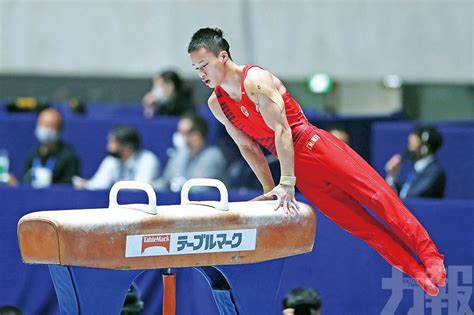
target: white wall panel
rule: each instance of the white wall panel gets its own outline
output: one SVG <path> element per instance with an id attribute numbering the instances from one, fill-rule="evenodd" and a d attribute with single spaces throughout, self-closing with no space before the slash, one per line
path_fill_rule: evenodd
<path id="1" fill-rule="evenodd" d="M 223 29 L 231 45 L 231 52 L 238 63 L 258 63 L 287 78 L 301 78 L 314 71 L 328 72 L 340 80 L 368 80 L 379 79 L 386 74 L 399 74 L 407 80 L 440 81 L 474 81 L 473 45 L 474 29 L 474 1 L 466 0 L 276 0 L 108 0 L 0 0 L 0 72 L 7 73 L 76 74 L 144 76 L 166 67 L 174 67 L 191 77 L 193 73 L 186 51 L 188 42 L 193 32 L 202 26 L 217 26 Z"/>

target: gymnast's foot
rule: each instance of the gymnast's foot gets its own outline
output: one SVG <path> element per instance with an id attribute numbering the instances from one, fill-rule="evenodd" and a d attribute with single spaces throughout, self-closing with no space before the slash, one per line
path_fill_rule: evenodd
<path id="1" fill-rule="evenodd" d="M 435 284 L 430 279 L 425 272 L 420 271 L 415 274 L 413 278 L 415 279 L 418 284 L 428 295 L 433 296 L 437 296 L 439 292 L 439 290 Z"/>
<path id="2" fill-rule="evenodd" d="M 433 284 L 443 287 L 446 285 L 446 271 L 444 265 L 443 260 L 438 258 L 429 258 L 424 261 L 424 264 L 426 268 L 426 272 Z"/>

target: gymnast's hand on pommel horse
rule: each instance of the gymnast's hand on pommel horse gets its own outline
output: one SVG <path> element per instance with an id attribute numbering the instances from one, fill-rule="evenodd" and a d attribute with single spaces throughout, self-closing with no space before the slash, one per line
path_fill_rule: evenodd
<path id="1" fill-rule="evenodd" d="M 18 224 L 18 237 L 23 262 L 30 264 L 48 264 L 59 303 L 61 314 L 120 314 L 129 286 L 133 280 L 146 269 L 164 269 L 163 282 L 163 315 L 172 315 L 176 313 L 175 280 L 170 268 L 194 267 L 203 275 L 210 286 L 220 314 L 239 314 L 236 301 L 238 297 L 232 291 L 229 282 L 220 269 L 214 266 L 253 263 L 310 252 L 313 247 L 316 228 L 316 217 L 312 208 L 303 203 L 291 203 L 299 210 L 290 216 L 284 211 L 275 211 L 275 201 L 228 202 L 228 192 L 223 183 L 213 179 L 190 179 L 182 188 L 180 205 L 156 206 L 156 194 L 148 184 L 133 182 L 118 182 L 111 188 L 108 208 L 33 212 L 22 217 Z M 196 186 L 211 186 L 219 189 L 220 201 L 189 201 L 189 190 Z M 117 204 L 119 190 L 144 190 L 148 196 L 148 204 Z"/>

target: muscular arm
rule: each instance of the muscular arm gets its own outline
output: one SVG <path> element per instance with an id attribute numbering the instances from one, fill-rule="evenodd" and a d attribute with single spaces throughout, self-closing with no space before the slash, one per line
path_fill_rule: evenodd
<path id="1" fill-rule="evenodd" d="M 290 176 L 294 177 L 294 150 L 291 129 L 287 121 L 284 102 L 282 97 L 276 86 L 273 76 L 267 71 L 257 68 L 252 68 L 249 72 L 244 82 L 247 92 L 252 101 L 257 105 L 265 122 L 275 133 L 275 144 L 278 157 L 280 162 L 281 176 Z"/>
<path id="2" fill-rule="evenodd" d="M 245 88 L 251 100 L 255 103 L 268 127 L 274 131 L 274 140 L 277 153 L 280 163 L 281 175 L 280 184 L 265 196 L 272 195 L 277 197 L 277 205 L 276 210 L 282 207 L 287 214 L 291 214 L 298 209 L 298 205 L 295 199 L 295 183 L 296 179 L 294 175 L 294 149 L 291 130 L 286 117 L 285 105 L 278 87 L 282 83 L 269 72 L 258 68 L 253 68 L 248 71 L 247 77 L 244 82 Z"/>
<path id="3" fill-rule="evenodd" d="M 209 107 L 214 115 L 225 127 L 228 133 L 237 145 L 242 155 L 253 171 L 262 185 L 264 192 L 270 191 L 275 185 L 267 162 L 258 144 L 245 134 L 239 130 L 227 119 L 220 106 L 215 95 L 213 93 L 208 101 Z"/>

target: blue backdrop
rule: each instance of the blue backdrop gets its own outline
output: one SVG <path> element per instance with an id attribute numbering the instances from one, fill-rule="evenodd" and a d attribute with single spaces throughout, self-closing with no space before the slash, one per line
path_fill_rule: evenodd
<path id="1" fill-rule="evenodd" d="M 352 237 L 319 213 L 316 242 L 312 253 L 258 264 L 226 266 L 222 267 L 234 288 L 235 295 L 242 314 L 258 315 L 277 314 L 281 311 L 281 301 L 286 292 L 295 287 L 307 286 L 315 288 L 321 293 L 324 305 L 324 314 L 380 314 L 392 295 L 392 291 L 382 288 L 382 278 L 391 278 L 392 270 L 384 260 L 363 242 Z M 17 223 L 21 216 L 31 211 L 99 207 L 108 207 L 108 192 L 102 191 L 93 192 L 73 190 L 67 187 L 55 187 L 44 190 L 34 190 L 27 187 L 12 188 L 0 187 L 0 199 L 2 203 L 0 215 L 0 305 L 10 304 L 19 306 L 28 314 L 58 314 L 58 308 L 54 291 L 47 266 L 23 265 L 19 252 L 16 231 Z M 472 269 L 474 262 L 474 237 L 472 230 L 474 215 L 474 201 L 452 200 L 441 201 L 423 200 L 410 200 L 408 205 L 427 229 L 446 258 L 447 266 L 461 265 Z M 197 271 L 187 268 L 175 270 L 177 277 L 178 314 L 212 315 L 217 313 L 209 288 Z M 144 272 L 137 280 L 145 305 L 145 314 L 159 314 L 161 307 L 161 270 Z M 419 289 L 412 287 L 405 290 L 400 303 L 396 305 L 395 314 L 406 314 L 415 304 L 413 296 Z M 455 284 L 463 285 L 472 291 L 472 271 L 469 279 L 450 279 L 446 292 L 433 301 L 446 302 L 446 294 L 455 290 Z M 159 204 L 179 204 L 179 197 L 176 193 L 157 193 Z M 142 194 L 120 193 L 120 203 L 145 201 Z M 233 201 L 250 199 L 257 193 L 242 194 L 232 191 L 228 194 Z M 216 193 L 203 195 L 194 195 L 191 199 L 217 199 Z M 425 296 L 426 314 L 431 314 L 429 303 L 434 300 Z M 468 295 L 469 303 L 473 307 L 472 295 Z M 441 314 L 447 314 L 446 308 Z"/>

